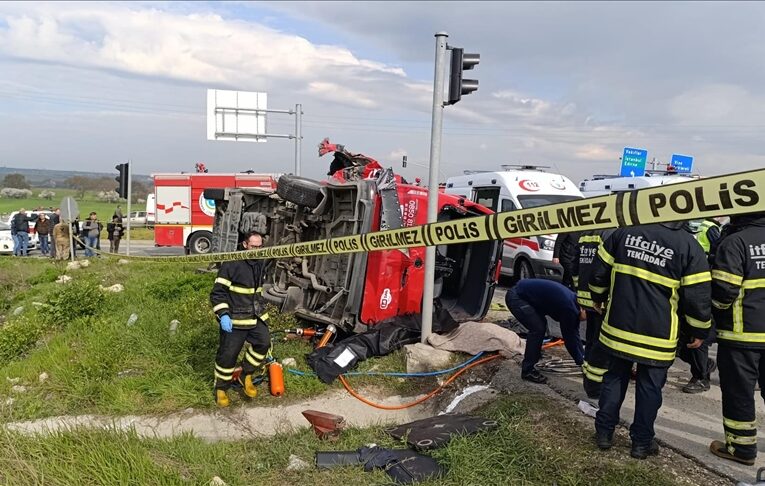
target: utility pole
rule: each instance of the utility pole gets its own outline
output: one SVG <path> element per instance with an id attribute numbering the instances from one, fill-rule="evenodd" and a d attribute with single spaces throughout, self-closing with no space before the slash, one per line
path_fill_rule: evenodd
<path id="1" fill-rule="evenodd" d="M 302 104 L 296 104 L 295 107 L 295 175 L 300 175 L 301 169 L 301 151 L 302 129 Z"/>
<path id="2" fill-rule="evenodd" d="M 434 81 L 429 175 L 428 190 L 427 224 L 436 222 L 438 209 L 438 177 L 441 149 L 442 128 L 444 103 L 443 103 L 446 51 L 448 34 L 444 32 L 435 33 L 436 41 Z M 436 246 L 428 246 L 426 250 L 424 282 L 422 306 L 422 319 L 421 342 L 427 343 L 427 337 L 432 333 L 433 304 L 434 296 Z"/>

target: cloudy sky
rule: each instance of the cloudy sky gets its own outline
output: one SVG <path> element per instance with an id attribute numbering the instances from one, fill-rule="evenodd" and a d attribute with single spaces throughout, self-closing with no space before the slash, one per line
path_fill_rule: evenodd
<path id="1" fill-rule="evenodd" d="M 644 148 L 661 162 L 677 152 L 694 155 L 696 167 L 704 176 L 765 166 L 765 3 L 660 2 L 526 3 L 397 3 L 393 2 L 239 3 L 0 3 L 0 166 L 58 168 L 110 172 L 116 162 L 132 159 L 137 173 L 189 170 L 200 160 L 213 171 L 247 170 L 288 173 L 293 167 L 293 142 L 275 139 L 263 144 L 206 141 L 206 88 L 267 91 L 270 108 L 286 109 L 302 102 L 304 113 L 303 175 L 321 177 L 330 161 L 318 157 L 314 146 L 325 137 L 399 168 L 402 154 L 416 164 L 428 161 L 435 31 L 448 31 L 450 44 L 481 54 L 481 64 L 470 75 L 480 80 L 480 90 L 445 110 L 442 168 L 445 175 L 455 175 L 466 169 L 491 169 L 503 164 L 531 163 L 552 166 L 577 181 L 592 174 L 616 172 L 623 146 Z M 273 114 L 268 122 L 270 132 L 291 132 L 294 119 Z M 425 175 L 426 169 L 413 165 L 402 171 L 409 176 Z"/>

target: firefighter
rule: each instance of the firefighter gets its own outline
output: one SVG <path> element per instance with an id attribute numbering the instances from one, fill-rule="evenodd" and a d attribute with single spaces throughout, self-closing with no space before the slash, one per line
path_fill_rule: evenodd
<path id="1" fill-rule="evenodd" d="M 678 358 L 690 365 L 691 377 L 688 383 L 682 387 L 682 392 L 691 394 L 702 393 L 710 389 L 711 374 L 717 367 L 715 360 L 709 357 L 709 348 L 714 341 L 715 336 L 713 319 L 713 323 L 707 338 L 700 347 L 693 349 L 688 348 L 682 343 L 690 337 L 681 331 L 681 341 L 678 347 Z M 699 223 L 694 236 L 708 257 L 711 247 L 716 244 L 720 237 L 720 225 L 714 218 L 706 218 Z"/>
<path id="2" fill-rule="evenodd" d="M 601 313 L 595 311 L 589 287 L 589 281 L 593 266 L 595 256 L 600 245 L 612 232 L 612 230 L 590 230 L 579 234 L 576 255 L 572 269 L 573 277 L 577 292 L 577 302 L 586 312 L 586 335 L 583 384 L 584 390 L 589 398 L 599 398 L 603 377 L 608 367 L 609 355 L 599 341 L 600 328 L 602 323 L 603 317 Z"/>
<path id="3" fill-rule="evenodd" d="M 674 361 L 681 322 L 689 327 L 688 332 L 694 339 L 685 346 L 698 348 L 706 337 L 711 324 L 710 272 L 704 253 L 691 234 L 683 229 L 686 224 L 676 222 L 616 229 L 599 247 L 589 283 L 594 310 L 605 312 L 599 338 L 611 358 L 603 379 L 595 425 L 597 446 L 604 451 L 612 446 L 613 434 L 632 373 L 633 363 L 637 363 L 635 415 L 630 431 L 632 442 L 631 456 L 639 459 L 658 454 L 658 445 L 654 439 L 654 423 L 662 401 L 662 389 L 666 381 L 668 368 Z"/>
<path id="4" fill-rule="evenodd" d="M 765 212 L 750 215 L 733 217 L 717 247 L 712 266 L 712 300 L 714 317 L 717 327 L 718 351 L 717 355 L 722 395 L 723 426 L 725 434 L 725 441 L 712 441 L 710 451 L 717 456 L 748 465 L 753 465 L 757 454 L 755 405 L 754 394 L 756 383 L 765 384 L 765 280 Z M 765 398 L 765 390 L 760 393 Z"/>
<path id="5" fill-rule="evenodd" d="M 212 306 L 220 325 L 220 342 L 215 361 L 215 395 L 217 406 L 227 407 L 230 403 L 227 391 L 234 383 L 234 373 L 239 355 L 246 341 L 251 345 L 245 352 L 239 382 L 245 396 L 252 399 L 258 395 L 255 385 L 265 374 L 266 359 L 270 359 L 271 345 L 270 333 L 267 325 L 269 317 L 266 311 L 266 303 L 261 294 L 266 260 L 239 260 L 223 263 L 220 268 L 210 296 Z M 256 231 L 246 234 L 242 243 L 244 250 L 256 249 L 262 245 L 262 235 Z"/>

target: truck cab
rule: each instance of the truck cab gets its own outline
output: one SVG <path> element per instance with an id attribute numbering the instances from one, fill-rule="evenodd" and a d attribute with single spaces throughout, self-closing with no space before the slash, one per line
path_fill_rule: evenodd
<path id="1" fill-rule="evenodd" d="M 583 198 L 582 194 L 571 180 L 560 174 L 544 172 L 543 167 L 535 166 L 516 166 L 504 165 L 502 171 L 465 171 L 463 175 L 447 179 L 445 190 L 447 194 L 457 195 L 498 212 L 510 211 L 554 204 Z M 504 241 L 502 257 L 502 274 L 516 279 L 531 278 L 544 278 L 561 281 L 563 273 L 562 267 L 552 261 L 556 235 L 548 234 L 526 238 L 511 238 Z"/>

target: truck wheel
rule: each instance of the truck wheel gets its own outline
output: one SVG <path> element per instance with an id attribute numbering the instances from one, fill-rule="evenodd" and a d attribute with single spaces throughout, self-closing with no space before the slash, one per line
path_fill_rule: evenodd
<path id="1" fill-rule="evenodd" d="M 521 280 L 534 278 L 535 276 L 533 269 L 530 263 L 525 259 L 521 259 L 516 266 L 515 274 L 516 280 L 520 281 Z"/>
<path id="2" fill-rule="evenodd" d="M 188 246 L 190 254 L 203 254 L 210 253 L 212 248 L 212 233 L 208 231 L 198 231 L 190 236 Z"/>
<path id="3" fill-rule="evenodd" d="M 276 193 L 283 199 L 298 205 L 314 209 L 319 206 L 324 197 L 321 184 L 314 180 L 297 176 L 289 175 L 283 175 L 278 180 Z"/>

